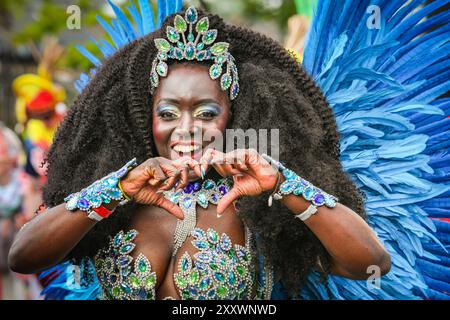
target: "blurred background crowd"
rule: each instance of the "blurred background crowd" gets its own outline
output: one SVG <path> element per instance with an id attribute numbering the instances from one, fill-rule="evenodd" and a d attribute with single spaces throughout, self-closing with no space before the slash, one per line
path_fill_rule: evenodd
<path id="1" fill-rule="evenodd" d="M 7 265 L 7 255 L 15 234 L 30 219 L 42 209 L 42 189 L 45 183 L 45 158 L 57 128 L 78 93 L 73 84 L 83 72 L 88 73 L 93 66 L 76 48 L 80 45 L 95 56 L 99 56 L 99 50 L 91 36 L 104 35 L 99 25 L 99 19 L 109 20 L 116 17 L 107 0 L 1 0 L 0 5 L 0 275 L 0 299 L 40 299 L 41 285 L 35 275 L 22 275 L 11 272 Z M 185 5 L 193 5 L 217 13 L 231 23 L 247 26 L 278 40 L 300 57 L 305 36 L 315 0 L 194 0 L 184 1 Z M 72 29 L 68 27 L 69 8 L 72 4 L 78 6 L 80 15 L 80 29 Z M 129 0 L 112 0 L 119 7 L 129 4 Z M 156 7 L 156 0 L 151 0 L 152 4 Z"/>

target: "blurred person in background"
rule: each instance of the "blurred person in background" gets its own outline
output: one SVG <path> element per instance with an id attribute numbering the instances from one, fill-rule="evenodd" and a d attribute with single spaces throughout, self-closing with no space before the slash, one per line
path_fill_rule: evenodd
<path id="1" fill-rule="evenodd" d="M 15 274 L 8 269 L 7 262 L 7 255 L 15 234 L 20 227 L 24 222 L 25 218 L 22 208 L 25 192 L 24 188 L 26 179 L 19 165 L 19 159 L 23 151 L 20 140 L 13 131 L 9 129 L 0 122 L 0 269 L 1 273 L 0 282 L 0 299 L 31 299 L 38 296 L 39 289 L 36 278 L 32 275 L 23 275 Z"/>

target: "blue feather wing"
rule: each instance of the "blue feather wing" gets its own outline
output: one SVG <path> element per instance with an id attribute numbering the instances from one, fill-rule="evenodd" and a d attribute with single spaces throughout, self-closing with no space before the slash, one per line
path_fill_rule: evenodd
<path id="1" fill-rule="evenodd" d="M 138 8 L 132 0 L 129 0 L 130 5 L 125 7 L 130 14 L 131 20 L 127 17 L 123 10 L 109 0 L 107 0 L 108 3 L 117 17 L 109 23 L 99 16 L 97 18 L 98 23 L 108 35 L 112 42 L 112 45 L 105 39 L 94 40 L 93 42 L 100 50 L 102 57 L 97 57 L 81 46 L 77 46 L 78 51 L 94 64 L 95 68 L 100 68 L 102 59 L 107 58 L 116 52 L 117 50 L 131 42 L 154 31 L 159 28 L 166 17 L 182 9 L 182 0 L 158 0 L 156 18 L 150 0 L 138 0 Z M 90 76 L 83 73 L 74 85 L 78 92 L 81 92 L 89 82 Z"/>
<path id="2" fill-rule="evenodd" d="M 82 261 L 81 266 L 75 265 L 68 261 L 62 263 L 40 273 L 39 278 L 44 284 L 44 288 L 41 293 L 45 300 L 96 300 L 102 298 L 102 291 L 96 275 L 94 267 L 91 261 L 86 259 Z"/>
<path id="3" fill-rule="evenodd" d="M 423 0 L 403 1 L 378 0 L 344 1 L 323 0 L 318 2 L 304 51 L 303 67 L 320 86 L 333 110 L 341 136 L 341 158 L 344 168 L 366 196 L 366 209 L 369 223 L 390 253 L 392 262 L 391 271 L 381 279 L 381 289 L 370 289 L 366 281 L 354 281 L 331 275 L 329 281 L 332 297 L 328 295 L 322 284 L 317 283 L 317 274 L 312 274 L 301 294 L 305 299 L 450 299 L 450 269 L 449 265 L 450 217 L 450 98 L 441 97 L 450 90 L 450 61 L 448 33 L 450 27 L 448 10 L 427 17 L 450 2 L 446 0 L 427 3 Z M 380 29 L 369 29 L 366 24 L 370 14 L 365 11 L 372 4 L 379 6 L 381 15 Z M 336 12 L 341 14 L 336 24 Z"/>

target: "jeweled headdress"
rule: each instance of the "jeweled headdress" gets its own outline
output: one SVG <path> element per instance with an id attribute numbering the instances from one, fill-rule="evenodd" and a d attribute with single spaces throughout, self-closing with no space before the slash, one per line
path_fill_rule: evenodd
<path id="1" fill-rule="evenodd" d="M 236 98 L 239 92 L 238 73 L 234 58 L 228 51 L 229 43 L 225 42 L 220 42 L 214 43 L 217 37 L 218 31 L 215 29 L 209 29 L 209 21 L 208 17 L 204 17 L 199 20 L 197 10 L 193 7 L 189 7 L 186 11 L 185 18 L 177 14 L 174 21 L 174 27 L 168 26 L 166 31 L 168 40 L 161 38 L 155 39 L 155 44 L 158 50 L 157 56 L 154 60 L 150 77 L 152 88 L 155 89 L 159 84 L 159 76 L 166 77 L 168 73 L 168 66 L 166 62 L 168 59 L 205 61 L 210 59 L 214 62 L 209 71 L 210 76 L 213 80 L 220 79 L 220 85 L 222 90 L 230 90 L 230 99 L 232 100 Z M 196 34 L 194 36 L 194 24 Z"/>

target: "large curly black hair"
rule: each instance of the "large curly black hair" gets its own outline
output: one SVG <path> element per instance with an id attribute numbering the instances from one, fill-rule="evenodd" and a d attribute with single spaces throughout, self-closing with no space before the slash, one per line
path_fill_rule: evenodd
<path id="1" fill-rule="evenodd" d="M 207 14 L 210 20 L 210 27 L 219 30 L 218 41 L 230 42 L 230 51 L 236 59 L 240 77 L 241 92 L 231 105 L 232 114 L 229 124 L 229 128 L 280 129 L 280 160 L 300 175 L 326 191 L 339 197 L 340 202 L 364 216 L 363 202 L 360 194 L 342 168 L 339 158 L 339 138 L 333 114 L 322 93 L 307 74 L 279 43 L 263 35 L 244 28 L 227 24 L 217 15 Z M 164 31 L 168 25 L 173 25 L 174 14 L 166 19 L 162 28 L 124 47 L 106 61 L 75 102 L 68 115 L 58 130 L 48 156 L 48 182 L 44 190 L 44 201 L 47 206 L 54 206 L 63 202 L 64 197 L 83 188 L 112 171 L 116 170 L 135 156 L 141 162 L 157 155 L 152 135 L 152 98 L 149 76 L 152 60 L 157 52 L 153 42 L 154 38 L 165 36 Z M 298 293 L 307 274 L 320 262 L 322 274 L 326 274 L 330 266 L 328 254 L 317 237 L 285 208 L 278 204 L 270 208 L 267 205 L 267 195 L 243 199 L 239 216 L 260 236 L 262 253 L 269 259 L 291 297 Z M 74 249 L 68 258 L 92 257 L 98 249 L 106 245 L 109 236 L 126 227 L 139 205 L 129 204 L 120 208 L 108 219 L 96 225 Z"/>

